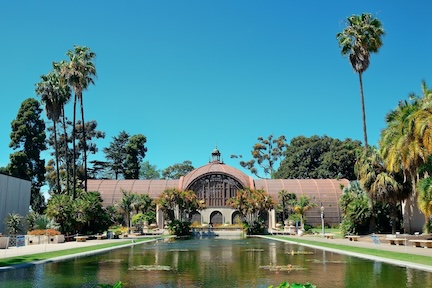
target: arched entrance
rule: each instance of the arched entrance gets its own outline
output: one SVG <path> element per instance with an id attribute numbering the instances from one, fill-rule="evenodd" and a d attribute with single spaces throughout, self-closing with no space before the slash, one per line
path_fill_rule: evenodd
<path id="1" fill-rule="evenodd" d="M 219 211 L 213 211 L 210 216 L 210 223 L 213 225 L 219 225 L 223 224 L 223 217 L 221 212 Z"/>
<path id="2" fill-rule="evenodd" d="M 241 215 L 239 211 L 235 211 L 232 215 L 231 220 L 232 222 L 230 223 L 235 224 L 241 224 L 242 222 L 242 220 Z"/>
<path id="3" fill-rule="evenodd" d="M 191 223 L 195 223 L 202 224 L 202 220 L 201 222 L 202 218 L 201 213 L 197 212 L 196 212 L 192 215 L 191 219 Z"/>

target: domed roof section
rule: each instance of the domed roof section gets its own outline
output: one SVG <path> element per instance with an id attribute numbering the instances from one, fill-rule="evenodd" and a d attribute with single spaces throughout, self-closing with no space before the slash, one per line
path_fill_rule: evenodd
<path id="1" fill-rule="evenodd" d="M 179 185 L 183 190 L 187 190 L 194 181 L 206 175 L 215 174 L 223 174 L 231 177 L 235 179 L 245 188 L 247 187 L 252 188 L 254 185 L 253 179 L 244 173 L 237 169 L 231 166 L 225 165 L 221 159 L 221 154 L 217 147 L 211 152 L 212 158 L 210 163 L 195 169 L 180 179 Z"/>
<path id="2" fill-rule="evenodd" d="M 182 179 L 180 179 L 181 183 L 182 189 L 185 190 L 197 179 L 201 178 L 203 176 L 213 174 L 224 174 L 229 176 L 235 179 L 245 188 L 247 187 L 252 188 L 253 186 L 253 179 L 241 171 L 233 167 L 217 161 L 213 161 L 206 165 L 200 167 L 194 170 L 189 173 Z"/>

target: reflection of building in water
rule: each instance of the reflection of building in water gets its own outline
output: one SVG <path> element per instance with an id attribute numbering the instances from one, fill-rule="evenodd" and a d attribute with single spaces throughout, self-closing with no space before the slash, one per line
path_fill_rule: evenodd
<path id="1" fill-rule="evenodd" d="M 271 196 L 275 203 L 279 202 L 278 195 L 279 191 L 284 190 L 291 193 L 296 193 L 298 197 L 302 195 L 308 195 L 318 206 L 305 213 L 309 224 L 314 225 L 321 224 L 320 211 L 320 206 L 323 205 L 325 209 L 325 218 L 327 223 L 338 225 L 341 221 L 341 213 L 338 203 L 343 187 L 349 187 L 349 180 L 343 179 L 254 179 L 241 171 L 224 163 L 221 159 L 221 154 L 216 147 L 211 154 L 213 159 L 207 164 L 196 169 L 176 180 L 87 180 L 88 191 L 97 191 L 101 193 L 104 206 L 112 205 L 120 200 L 123 196 L 122 191 L 128 191 L 139 194 L 147 194 L 152 198 L 156 199 L 167 189 L 175 188 L 181 190 L 193 190 L 199 199 L 205 201 L 207 208 L 193 215 L 191 222 L 219 224 L 234 224 L 238 222 L 241 215 L 227 204 L 227 200 L 235 196 L 238 190 L 246 188 L 264 190 Z M 273 228 L 276 224 L 276 214 L 273 210 L 268 212 L 268 227 Z M 163 226 L 164 221 L 163 214 L 158 211 L 157 219 L 159 227 Z"/>

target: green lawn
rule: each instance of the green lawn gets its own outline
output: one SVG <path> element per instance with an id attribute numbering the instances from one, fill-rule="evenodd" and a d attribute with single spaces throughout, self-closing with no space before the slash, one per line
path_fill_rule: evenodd
<path id="1" fill-rule="evenodd" d="M 126 241 L 121 241 L 84 247 L 74 248 L 64 250 L 47 252 L 35 254 L 12 257 L 0 259 L 0 267 L 23 264 L 32 262 L 44 260 L 57 257 L 64 256 L 86 252 L 98 250 L 100 249 L 111 248 L 131 243 L 131 240 L 124 240 Z M 136 243 L 142 243 L 150 241 L 156 239 L 161 239 L 165 237 L 154 237 L 156 238 L 134 239 Z"/>
<path id="2" fill-rule="evenodd" d="M 271 236 L 272 238 L 279 239 L 285 239 L 291 241 L 323 247 L 329 248 L 358 253 L 380 257 L 396 260 L 432 266 L 432 257 L 426 256 L 403 253 L 388 251 L 377 249 L 372 249 L 360 247 L 356 247 L 344 245 L 335 244 L 304 239 L 299 237 L 294 239 L 282 236 Z"/>

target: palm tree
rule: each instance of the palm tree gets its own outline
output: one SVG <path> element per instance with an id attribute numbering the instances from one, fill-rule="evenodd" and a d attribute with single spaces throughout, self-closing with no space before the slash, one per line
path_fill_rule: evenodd
<path id="1" fill-rule="evenodd" d="M 294 211 L 298 214 L 300 215 L 300 222 L 302 229 L 303 227 L 303 222 L 305 213 L 309 210 L 317 206 L 317 204 L 313 202 L 310 202 L 310 197 L 306 196 L 307 195 L 302 195 L 299 199 L 295 204 L 294 207 Z"/>
<path id="2" fill-rule="evenodd" d="M 70 196 L 63 194 L 53 195 L 48 201 L 46 215 L 55 220 L 55 222 L 59 223 L 61 228 L 61 232 L 64 233 L 71 232 L 72 226 L 71 220 L 72 210 L 72 202 Z"/>
<path id="3" fill-rule="evenodd" d="M 135 202 L 136 194 L 122 190 L 123 197 L 122 197 L 120 202 L 118 203 L 117 204 L 118 209 L 126 216 L 126 220 L 128 229 L 128 233 L 130 233 L 131 215 L 131 214 L 133 210 L 133 203 Z"/>
<path id="4" fill-rule="evenodd" d="M 358 176 L 360 181 L 370 200 L 372 215 L 371 220 L 373 221 L 375 215 L 373 215 L 373 202 L 376 201 L 387 203 L 390 205 L 391 211 L 392 233 L 395 234 L 396 232 L 397 203 L 407 199 L 409 197 L 410 189 L 407 185 L 403 185 L 402 177 L 392 172 L 387 171 L 384 161 L 379 152 L 376 148 L 370 148 L 367 154 L 363 152 L 357 164 Z M 371 232 L 374 232 L 374 226 Z"/>
<path id="5" fill-rule="evenodd" d="M 282 215 L 283 213 L 282 219 L 283 217 L 282 221 L 284 222 L 286 218 L 285 217 L 285 212 L 288 207 L 293 207 L 295 204 L 297 200 L 297 197 L 295 193 L 291 193 L 286 191 L 287 190 L 280 190 L 278 194 L 279 199 L 282 204 Z"/>
<path id="6" fill-rule="evenodd" d="M 84 117 L 83 94 L 82 96 L 83 91 L 87 89 L 90 84 L 94 84 L 94 77 L 96 77 L 96 69 L 93 62 L 96 54 L 87 47 L 74 45 L 74 50 L 69 50 L 67 53 L 69 60 L 68 64 L 63 67 L 63 75 L 67 82 L 72 88 L 74 92 L 73 133 L 73 170 L 73 198 L 76 198 L 76 145 L 75 141 L 76 133 L 76 104 L 77 100 L 80 101 L 82 123 L 85 124 Z M 82 136 L 84 140 L 83 158 L 84 168 L 84 186 L 86 192 L 87 190 L 86 184 L 87 178 L 87 153 L 85 129 Z"/>
<path id="7" fill-rule="evenodd" d="M 60 178 L 59 155 L 59 148 L 57 140 L 57 124 L 62 114 L 63 108 L 65 104 L 70 98 L 70 92 L 69 87 L 63 84 L 58 73 L 54 70 L 46 75 L 41 76 L 42 81 L 36 84 L 36 92 L 41 98 L 41 102 L 45 104 L 45 108 L 48 119 L 53 120 L 54 141 L 55 149 L 56 171 L 57 193 L 61 192 Z"/>
<path id="8" fill-rule="evenodd" d="M 259 213 L 261 212 L 270 210 L 274 208 L 274 203 L 271 197 L 263 190 L 256 190 L 248 188 L 237 190 L 236 196 L 228 200 L 228 204 L 233 208 L 238 210 L 241 214 L 244 220 L 251 226 L 257 219 L 258 221 Z"/>
<path id="9" fill-rule="evenodd" d="M 362 76 L 369 66 L 370 58 L 370 53 L 376 53 L 382 45 L 382 38 L 385 34 L 381 22 L 370 14 L 364 13 L 360 15 L 353 15 L 347 18 L 347 27 L 341 32 L 336 35 L 343 56 L 349 55 L 350 62 L 355 72 L 359 74 L 360 90 L 364 139 L 366 150 L 368 146 L 366 123 L 366 116 L 363 91 Z"/>
<path id="10" fill-rule="evenodd" d="M 69 141 L 67 130 L 67 122 L 65 114 L 65 105 L 69 101 L 71 97 L 71 93 L 70 89 L 67 85 L 66 79 L 62 75 L 62 71 L 66 68 L 63 68 L 67 65 L 67 61 L 61 61 L 59 62 L 53 62 L 53 68 L 56 73 L 60 76 L 59 80 L 61 85 L 67 89 L 67 95 L 65 95 L 64 103 L 61 106 L 61 115 L 63 126 L 63 131 L 64 161 L 66 165 L 66 194 L 69 195 L 70 191 L 70 154 L 68 145 Z"/>
<path id="11" fill-rule="evenodd" d="M 416 123 L 416 115 L 421 106 L 421 99 L 411 97 L 411 102 L 406 101 L 400 102 L 398 107 L 386 116 L 387 127 L 381 132 L 380 147 L 380 153 L 384 161 L 387 171 L 394 173 L 403 172 L 404 182 L 408 179 L 411 185 L 411 196 L 407 198 L 406 206 L 408 214 L 405 222 L 406 226 L 406 232 L 411 231 L 411 220 L 413 215 L 412 206 L 416 201 L 417 194 L 416 189 L 418 178 L 418 168 L 425 163 L 427 157 L 427 153 L 422 144 L 422 140 L 415 131 Z"/>
<path id="12" fill-rule="evenodd" d="M 418 200 L 417 198 L 419 209 L 421 210 L 425 217 L 425 221 L 424 232 L 426 233 L 430 233 L 431 224 L 432 208 L 432 178 L 428 177 L 423 179 L 418 182 Z"/>

